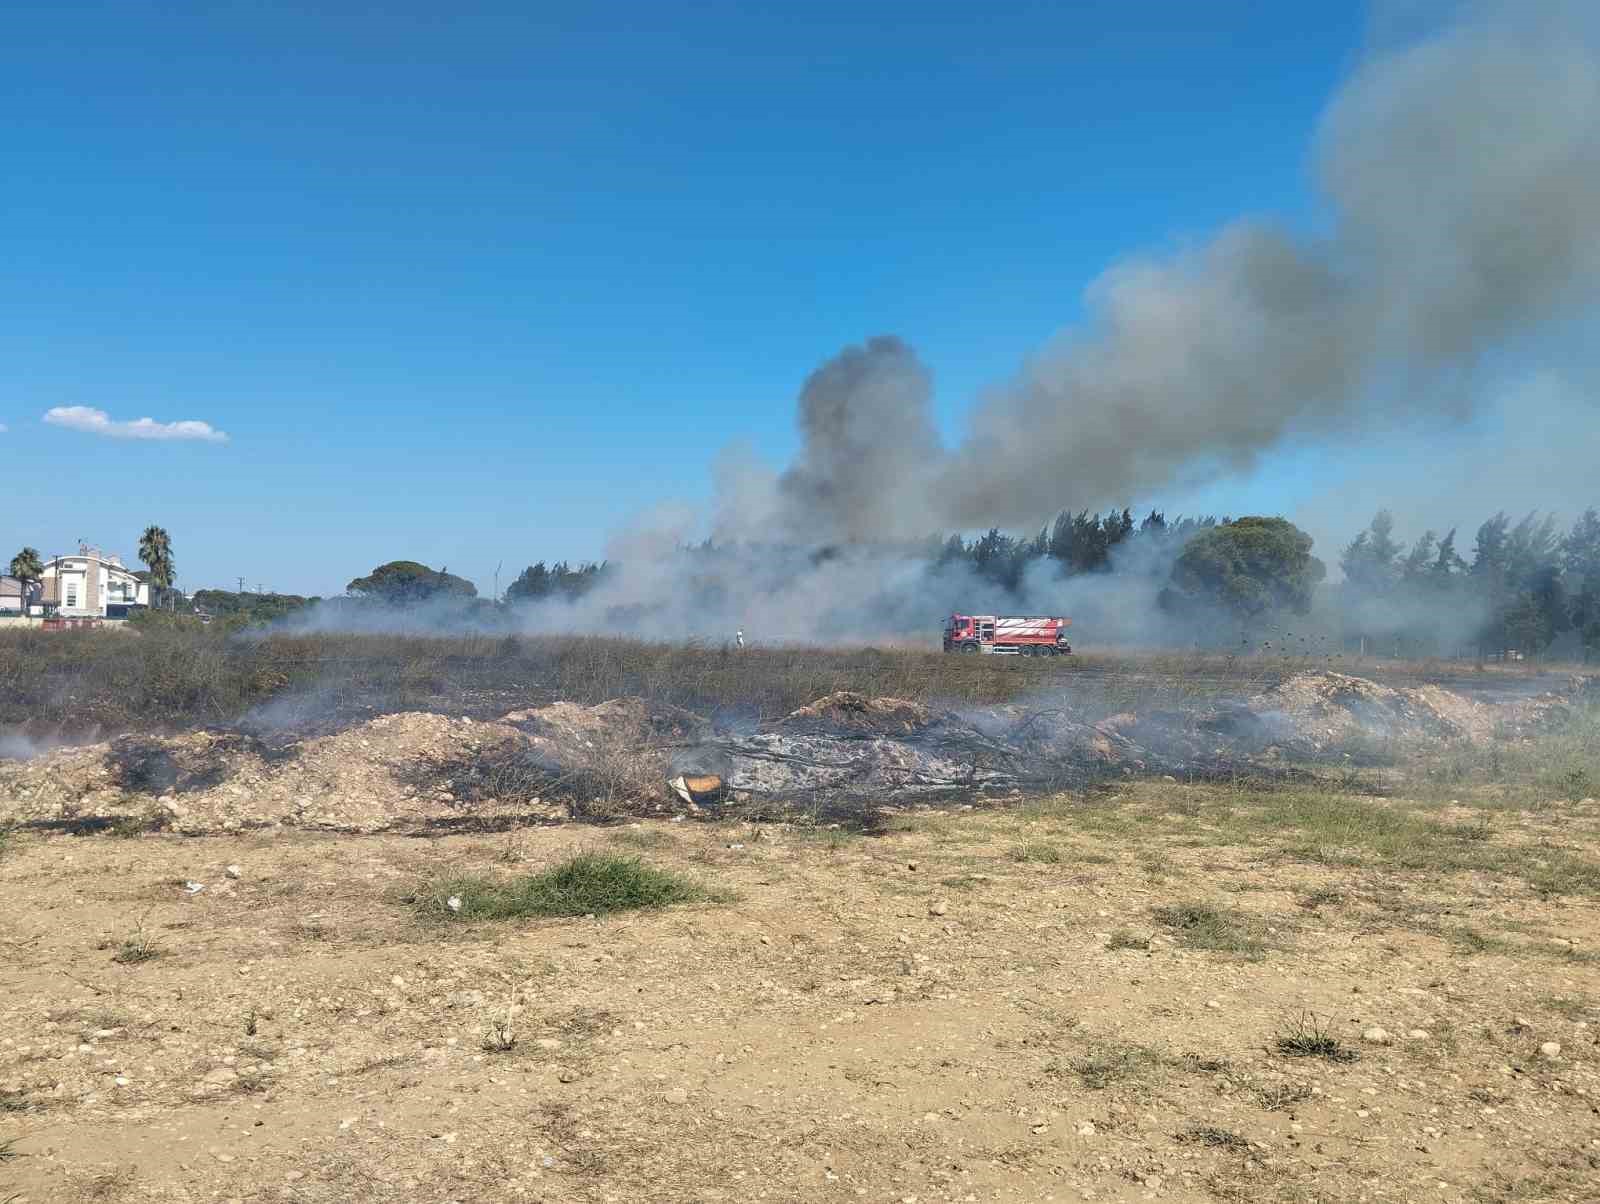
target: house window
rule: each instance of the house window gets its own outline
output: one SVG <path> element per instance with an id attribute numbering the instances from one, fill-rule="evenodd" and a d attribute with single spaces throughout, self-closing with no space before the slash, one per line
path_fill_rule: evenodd
<path id="1" fill-rule="evenodd" d="M 66 598 L 65 605 L 69 608 L 76 608 L 77 604 L 77 589 L 76 584 L 70 584 L 66 586 L 65 597 Z"/>

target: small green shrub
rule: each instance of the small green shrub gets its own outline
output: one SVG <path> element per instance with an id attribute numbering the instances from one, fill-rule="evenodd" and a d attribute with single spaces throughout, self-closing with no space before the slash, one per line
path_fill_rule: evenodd
<path id="1" fill-rule="evenodd" d="M 716 898 L 711 892 L 682 875 L 650 866 L 637 857 L 587 851 L 536 874 L 500 879 L 481 876 L 458 876 L 436 882 L 413 900 L 422 913 L 440 918 L 466 920 L 599 915 L 634 909 L 649 909 Z"/>

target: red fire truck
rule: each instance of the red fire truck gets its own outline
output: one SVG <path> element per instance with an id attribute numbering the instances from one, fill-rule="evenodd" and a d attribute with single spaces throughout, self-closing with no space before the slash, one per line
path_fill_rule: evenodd
<path id="1" fill-rule="evenodd" d="M 1036 656 L 1054 656 L 1071 654 L 1066 631 L 1071 622 L 1069 618 L 1040 616 L 973 616 L 953 614 L 943 624 L 943 650 L 949 652 Z"/>

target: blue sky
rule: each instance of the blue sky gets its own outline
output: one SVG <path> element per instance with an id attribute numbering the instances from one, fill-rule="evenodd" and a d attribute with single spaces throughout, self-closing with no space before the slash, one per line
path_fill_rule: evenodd
<path id="1" fill-rule="evenodd" d="M 1319 220 L 1305 170 L 1317 116 L 1368 32 L 1356 4 L 1123 0 L 1119 3 L 503 4 L 120 3 L 10 7 L 0 65 L 6 187 L 0 190 L 0 442 L 8 472 L 0 544 L 62 551 L 82 538 L 131 555 L 144 524 L 169 528 L 184 587 L 260 582 L 283 591 L 331 592 L 384 559 L 414 557 L 489 585 L 497 560 L 508 578 L 531 560 L 593 557 L 630 514 L 661 499 L 704 500 L 716 450 L 741 435 L 776 463 L 794 450 L 793 399 L 806 373 L 841 346 L 881 332 L 908 338 L 935 372 L 941 420 L 953 437 L 973 399 L 1080 314 L 1082 288 L 1120 255 L 1203 236 L 1238 213 L 1268 211 L 1309 226 Z M 1276 457 L 1251 478 L 1190 497 L 1236 512 L 1287 507 L 1316 487 L 1319 458 L 1305 448 Z M 108 423 L 203 421 L 228 440 L 130 438 L 92 418 L 43 423 L 58 406 L 105 412 Z"/>

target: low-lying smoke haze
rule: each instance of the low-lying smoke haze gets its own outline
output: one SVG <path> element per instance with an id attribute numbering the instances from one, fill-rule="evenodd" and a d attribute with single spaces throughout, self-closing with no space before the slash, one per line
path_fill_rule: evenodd
<path id="1" fill-rule="evenodd" d="M 1157 497 L 1176 484 L 1245 471 L 1288 439 L 1323 441 L 1331 450 L 1418 422 L 1463 424 L 1473 416 L 1471 384 L 1486 359 L 1514 353 L 1522 339 L 1582 311 L 1600 286 L 1600 69 L 1594 17 L 1578 6 L 1525 0 L 1475 7 L 1431 36 L 1370 53 L 1331 99 L 1318 130 L 1308 132 L 1322 212 L 1314 234 L 1259 216 L 1241 216 L 1206 241 L 1167 253 L 1132 253 L 1087 287 L 1088 321 L 1062 334 L 972 408 L 963 438 L 945 447 L 932 417 L 933 378 L 912 347 L 890 334 L 870 338 L 827 359 L 804 383 L 797 404 L 801 446 L 792 465 L 776 471 L 736 443 L 718 457 L 711 514 L 669 508 L 644 516 L 607 549 L 618 568 L 578 603 L 544 603 L 528 615 L 536 629 L 630 630 L 655 637 L 726 636 L 739 625 L 766 639 L 872 637 L 931 626 L 952 609 L 1069 612 L 1102 643 L 1178 639 L 1154 606 L 1161 571 L 1059 580 L 1031 573 L 1018 598 L 957 568 L 930 576 L 926 559 L 884 550 L 936 532 L 1001 526 L 1032 532 L 1062 506 L 1095 509 Z M 675 549 L 707 535 L 729 547 L 687 561 Z M 1600 434 L 1592 413 L 1584 429 L 1563 431 L 1567 444 Z M 1343 525 L 1353 531 L 1371 515 L 1371 504 Z"/>

